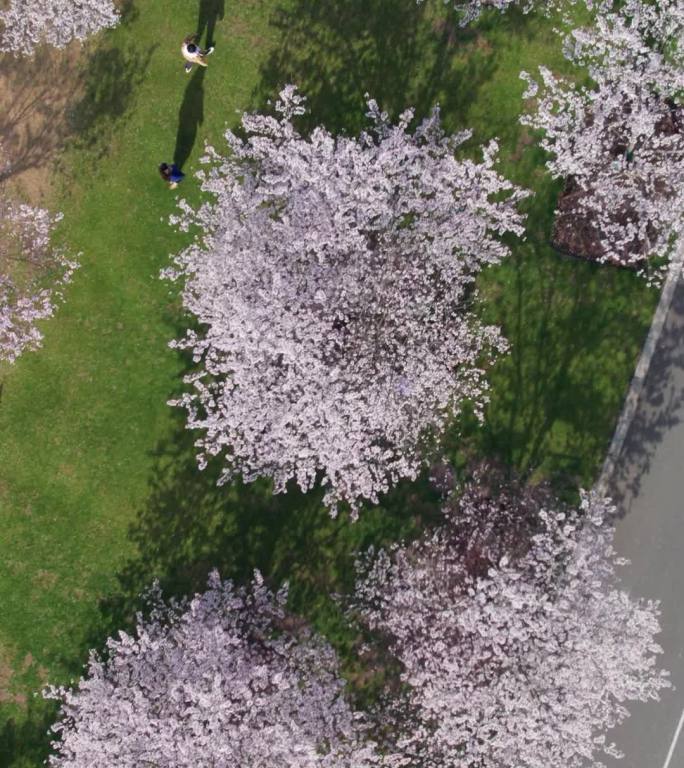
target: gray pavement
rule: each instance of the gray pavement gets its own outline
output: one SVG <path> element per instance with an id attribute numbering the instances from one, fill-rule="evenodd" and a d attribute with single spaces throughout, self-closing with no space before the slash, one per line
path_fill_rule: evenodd
<path id="1" fill-rule="evenodd" d="M 658 639 L 664 650 L 660 659 L 662 666 L 670 670 L 676 690 L 663 692 L 661 701 L 630 705 L 631 718 L 609 735 L 625 753 L 625 760 L 605 759 L 610 768 L 684 768 L 684 611 L 681 606 L 684 593 L 684 282 L 680 279 L 647 375 L 639 403 L 608 489 L 615 500 L 621 515 L 616 532 L 616 546 L 619 554 L 632 560 L 621 572 L 625 587 L 634 595 L 658 599 L 662 608 L 662 632 Z M 679 725 L 679 738 L 675 740 Z"/>

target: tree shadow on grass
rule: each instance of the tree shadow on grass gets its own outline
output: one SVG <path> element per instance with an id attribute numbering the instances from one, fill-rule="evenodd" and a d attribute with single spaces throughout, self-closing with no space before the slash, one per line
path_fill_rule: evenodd
<path id="1" fill-rule="evenodd" d="M 224 18 L 225 10 L 225 0 L 200 0 L 199 5 L 197 31 L 197 36 L 198 44 L 201 44 L 201 39 L 206 29 L 206 38 L 205 47 L 208 48 L 215 44 L 215 40 L 214 35 L 217 22 Z"/>
<path id="2" fill-rule="evenodd" d="M 403 483 L 378 506 L 362 510 L 359 521 L 353 523 L 345 512 L 333 520 L 321 503 L 322 491 L 318 488 L 304 495 L 294 484 L 283 494 L 274 495 L 268 482 L 243 483 L 240 479 L 220 487 L 216 484 L 221 471 L 221 462 L 214 459 L 204 471 L 197 469 L 195 435 L 184 428 L 184 414 L 178 414 L 175 434 L 158 445 L 154 453 L 154 470 L 150 479 L 149 500 L 128 533 L 137 553 L 117 574 L 117 588 L 101 602 L 101 620 L 88 638 L 88 647 L 102 648 L 106 637 L 121 629 L 132 629 L 136 611 L 142 607 L 141 595 L 157 578 L 166 595 L 179 597 L 205 590 L 208 573 L 216 567 L 222 576 L 244 584 L 257 568 L 274 587 L 289 581 L 291 609 L 305 616 L 335 644 L 344 657 L 356 639 L 332 595 L 350 590 L 356 552 L 415 534 L 425 521 L 433 519 L 439 511 L 439 496 L 425 476 L 418 484 Z"/>
<path id="3" fill-rule="evenodd" d="M 46 701 L 41 698 L 36 697 L 29 699 L 25 711 L 18 715 L 0 719 L 0 765 L 4 768 L 34 768 L 44 764 L 51 752 L 50 744 L 52 737 L 48 732 L 56 717 L 57 707 L 56 703 Z"/>
<path id="4" fill-rule="evenodd" d="M 179 110 L 176 142 L 173 161 L 181 170 L 188 159 L 195 144 L 199 128 L 204 120 L 204 80 L 206 69 L 199 66 L 193 73 L 186 87 L 182 103 Z"/>
<path id="5" fill-rule="evenodd" d="M 117 123 L 132 108 L 137 87 L 144 81 L 151 56 L 158 46 L 141 49 L 135 41 L 120 43 L 98 47 L 85 64 L 83 73 L 84 89 L 82 98 L 70 109 L 69 116 L 75 147 L 89 149 L 100 157 L 108 152 Z"/>
<path id="6" fill-rule="evenodd" d="M 79 49 L 56 50 L 48 46 L 41 47 L 32 57 L 14 58 L 8 55 L 0 56 L 2 64 L 0 76 L 0 140 L 11 164 L 0 171 L 1 181 L 33 169 L 49 169 L 63 149 L 70 144 L 79 148 L 95 148 L 100 155 L 106 153 L 111 142 L 115 122 L 128 112 L 137 87 L 143 81 L 153 48 L 141 51 L 135 44 L 116 44 L 105 38 Z M 131 23 L 137 14 L 132 2 L 126 2 L 122 9 L 122 23 Z"/>
<path id="7" fill-rule="evenodd" d="M 392 0 L 298 0 L 293 4 L 276 9 L 270 21 L 279 38 L 279 43 L 263 67 L 261 82 L 253 94 L 253 108 L 260 109 L 286 83 L 295 83 L 308 100 L 309 113 L 304 119 L 305 127 L 310 128 L 321 123 L 334 132 L 356 133 L 367 126 L 365 96 L 366 92 L 378 101 L 382 108 L 395 116 L 409 106 L 415 107 L 418 118 L 428 113 L 436 101 L 440 101 L 446 112 L 458 114 L 475 98 L 479 88 L 491 75 L 496 65 L 496 52 L 472 45 L 479 33 L 473 29 L 459 27 L 447 9 L 440 9 L 441 16 L 432 23 L 424 23 L 426 5 Z M 458 55 L 459 46 L 468 48 L 467 55 Z"/>
<path id="8" fill-rule="evenodd" d="M 135 21 L 139 16 L 139 11 L 134 0 L 120 0 L 119 4 L 120 22 L 121 25 L 128 25 Z"/>
<path id="9" fill-rule="evenodd" d="M 1 57 L 2 69 L 0 76 L 0 141 L 10 160 L 10 165 L 0 170 L 0 181 L 28 170 L 49 164 L 71 134 L 71 128 L 65 115 L 70 105 L 81 94 L 82 86 L 79 63 L 74 57 L 51 49 L 40 49 L 33 57 L 18 59 L 6 54 Z"/>
<path id="10" fill-rule="evenodd" d="M 512 348 L 491 371 L 492 397 L 483 429 L 473 423 L 465 428 L 465 441 L 485 455 L 497 456 L 527 479 L 549 478 L 556 492 L 571 502 L 579 486 L 593 486 L 610 441 L 649 322 L 656 295 L 648 291 L 643 281 L 629 271 L 563 258 L 539 240 L 513 244 L 511 258 L 485 276 L 482 292 L 484 319 L 501 327 Z M 555 197 L 553 184 L 531 203 L 532 226 L 546 227 Z"/>

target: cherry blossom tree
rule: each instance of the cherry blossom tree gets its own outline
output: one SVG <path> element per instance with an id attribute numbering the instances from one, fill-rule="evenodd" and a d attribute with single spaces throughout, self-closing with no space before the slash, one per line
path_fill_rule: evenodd
<path id="1" fill-rule="evenodd" d="M 601 261 L 628 266 L 644 266 L 649 258 L 662 260 L 670 257 L 674 238 L 682 234 L 684 202 L 684 110 L 681 98 L 684 91 L 684 5 L 678 0 L 651 3 L 638 0 L 602 4 L 593 27 L 573 30 L 566 40 L 566 56 L 579 65 L 587 67 L 594 84 L 589 88 L 557 77 L 546 68 L 540 68 L 542 89 L 526 72 L 521 75 L 529 84 L 525 97 L 538 96 L 536 112 L 522 117 L 522 123 L 544 131 L 541 144 L 551 155 L 547 165 L 554 176 L 568 181 L 559 201 L 553 240 L 563 249 Z"/>
<path id="2" fill-rule="evenodd" d="M 82 40 L 102 29 L 115 26 L 119 20 L 119 15 L 112 0 L 9 0 L 9 5 L 0 12 L 0 23 L 3 28 L 0 37 L 0 51 L 10 52 L 16 55 L 31 55 L 37 46 L 46 43 L 61 49 L 74 39 Z"/>
<path id="3" fill-rule="evenodd" d="M 592 493 L 583 495 L 579 511 L 542 502 L 538 494 L 473 485 L 446 506 L 443 526 L 414 543 L 367 556 L 360 564 L 355 607 L 369 627 L 386 635 L 391 649 L 403 666 L 402 678 L 408 689 L 406 700 L 396 707 L 393 720 L 397 735 L 393 765 L 445 768 L 471 766 L 521 766 L 532 768 L 600 766 L 600 753 L 619 755 L 616 746 L 606 741 L 606 731 L 627 718 L 627 701 L 656 699 L 669 680 L 656 666 L 658 611 L 655 603 L 633 599 L 619 587 L 614 567 L 623 562 L 615 556 L 610 521 L 614 511 L 608 500 Z"/>
<path id="4" fill-rule="evenodd" d="M 357 138 L 336 137 L 320 126 L 305 138 L 296 131 L 292 119 L 303 112 L 303 98 L 290 85 L 281 92 L 276 116 L 244 115 L 245 140 L 228 131 L 229 155 L 208 151 L 209 170 L 201 174 L 202 188 L 213 196 L 196 211 L 184 204 L 179 226 L 201 228 L 195 243 L 178 255 L 167 276 L 184 279 L 183 304 L 201 324 L 175 346 L 191 351 L 199 369 L 187 378 L 193 389 L 176 402 L 188 410 L 188 427 L 203 430 L 198 442 L 201 463 L 210 455 L 225 455 L 223 482 L 239 471 L 248 482 L 260 475 L 272 477 L 277 493 L 292 479 L 305 491 L 321 476 L 330 508 L 344 499 L 355 512 L 361 497 L 374 501 L 401 477 L 415 478 L 423 463 L 422 454 L 468 397 L 480 408 L 485 399 L 484 362 L 505 345 L 497 329 L 479 324 L 472 311 L 475 277 L 484 266 L 499 262 L 509 251 L 494 235 L 523 232 L 516 204 L 525 194 L 495 172 L 496 142 L 486 146 L 482 163 L 455 159 L 454 152 L 471 134 L 443 135 L 437 110 L 412 134 L 407 130 L 413 114 L 407 110 L 393 126 L 372 100 L 368 106 L 374 130 Z"/>
<path id="5" fill-rule="evenodd" d="M 443 0 L 444 4 L 452 6 L 457 11 L 459 18 L 459 23 L 464 26 L 477 19 L 485 9 L 496 9 L 500 11 L 504 11 L 513 5 L 519 5 L 525 13 L 529 12 L 534 6 L 534 0 Z M 425 2 L 425 0 L 415 0 L 419 4 Z"/>
<path id="6" fill-rule="evenodd" d="M 444 4 L 453 7 L 458 15 L 460 25 L 465 26 L 479 18 L 482 13 L 489 9 L 494 9 L 502 12 L 514 6 L 519 8 L 525 14 L 535 10 L 548 15 L 554 12 L 563 11 L 576 4 L 579 0 L 442 0 Z M 582 0 L 588 8 L 592 8 L 601 0 Z M 419 5 L 426 0 L 415 0 Z"/>
<path id="7" fill-rule="evenodd" d="M 145 766 L 176 768 L 255 766 L 262 768 L 363 768 L 375 764 L 376 756 L 372 743 L 364 741 L 364 722 L 347 704 L 335 654 L 323 640 L 307 632 L 285 610 L 286 588 L 273 595 L 264 585 L 258 572 L 250 588 L 237 588 L 213 572 L 206 592 L 185 603 L 163 604 L 157 589 L 151 616 L 146 621 L 139 615 L 135 637 L 122 633 L 108 641 L 106 661 L 91 653 L 86 676 L 72 689 L 50 687 L 44 695 L 62 701 L 61 718 L 52 730 L 58 735 L 49 764 L 55 768 L 141 768 Z"/>
<path id="8" fill-rule="evenodd" d="M 62 297 L 62 288 L 70 281 L 77 264 L 73 259 L 69 259 L 63 250 L 54 247 L 50 241 L 53 225 L 60 220 L 61 215 L 51 216 L 47 210 L 13 202 L 0 192 L 0 361 L 14 362 L 24 351 L 39 348 L 43 336 L 35 323 L 51 316 Z"/>

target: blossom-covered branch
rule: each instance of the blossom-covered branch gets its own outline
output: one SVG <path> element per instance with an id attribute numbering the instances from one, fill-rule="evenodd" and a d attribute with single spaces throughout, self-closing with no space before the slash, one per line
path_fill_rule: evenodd
<path id="1" fill-rule="evenodd" d="M 607 499 L 585 493 L 579 510 L 564 509 L 556 502 L 542 502 L 537 493 L 470 485 L 459 499 L 447 505 L 445 525 L 413 544 L 370 555 L 361 565 L 355 606 L 369 627 L 389 637 L 390 647 L 404 667 L 403 679 L 409 688 L 404 708 L 397 707 L 394 764 L 435 768 L 512 765 L 532 768 L 600 766 L 599 753 L 618 754 L 616 747 L 606 741 L 606 731 L 627 718 L 626 702 L 653 699 L 670 683 L 656 665 L 658 613 L 655 603 L 636 600 L 619 588 L 614 567 L 620 563 L 612 546 L 612 507 Z"/>
<path id="2" fill-rule="evenodd" d="M 42 334 L 36 325 L 38 321 L 51 317 L 62 296 L 61 289 L 69 282 L 77 265 L 74 260 L 67 258 L 63 251 L 50 243 L 52 228 L 61 216 L 51 216 L 46 210 L 12 202 L 0 193 L 0 361 L 14 362 L 24 351 L 38 348 L 42 340 Z"/>
<path id="3" fill-rule="evenodd" d="M 464 26 L 477 19 L 483 11 L 491 8 L 503 11 L 514 5 L 520 5 L 525 14 L 534 8 L 535 0 L 443 0 L 444 4 L 453 6 L 459 16 L 459 23 Z M 425 2 L 425 0 L 415 0 L 419 4 Z"/>
<path id="4" fill-rule="evenodd" d="M 112 0 L 9 0 L 9 5 L 0 11 L 0 24 L 2 28 L 0 35 L 0 50 L 18 55 L 31 55 L 36 47 L 44 43 L 59 48 L 63 48 L 74 39 L 82 40 L 102 29 L 115 26 L 119 20 L 119 15 Z"/>
<path id="5" fill-rule="evenodd" d="M 186 379 L 194 388 L 177 402 L 188 410 L 188 427 L 204 432 L 197 442 L 202 455 L 225 455 L 224 481 L 239 471 L 248 482 L 261 475 L 273 478 L 276 491 L 283 491 L 290 478 L 308 490 L 320 474 L 331 509 L 342 499 L 355 509 L 361 498 L 375 500 L 401 478 L 417 476 L 426 450 L 468 398 L 480 408 L 485 396 L 483 361 L 505 345 L 497 329 L 480 324 L 472 313 L 475 277 L 484 266 L 499 262 L 509 251 L 494 235 L 524 232 L 516 205 L 526 195 L 495 172 L 496 142 L 486 146 L 482 163 L 455 159 L 454 152 L 471 134 L 446 137 L 441 130 L 437 110 L 411 134 L 409 110 L 393 126 L 372 100 L 368 103 L 373 130 L 357 138 L 335 137 L 319 126 L 305 139 L 295 128 L 291 119 L 304 111 L 302 97 L 288 85 L 276 106 L 279 116 L 244 115 L 242 123 L 247 139 L 226 133 L 230 153 L 224 157 L 210 149 L 211 168 L 202 175 L 203 189 L 213 197 L 196 211 L 184 205 L 180 226 L 201 228 L 195 243 L 178 255 L 169 276 L 184 279 L 183 304 L 201 324 L 175 345 L 192 352 L 199 370 Z"/>
<path id="6" fill-rule="evenodd" d="M 483 12 L 489 9 L 493 9 L 502 12 L 512 7 L 517 7 L 526 14 L 534 10 L 548 15 L 554 12 L 561 12 L 581 1 L 585 3 L 587 7 L 591 9 L 604 0 L 441 0 L 444 4 L 453 8 L 459 16 L 459 25 L 464 26 L 478 19 Z M 419 5 L 426 0 L 415 0 Z"/>
<path id="7" fill-rule="evenodd" d="M 237 588 L 212 573 L 207 591 L 186 603 L 164 605 L 157 590 L 151 618 L 145 620 L 139 615 L 134 637 L 121 632 L 107 642 L 107 661 L 92 652 L 85 677 L 73 688 L 49 688 L 44 695 L 61 701 L 61 717 L 52 730 L 58 735 L 49 764 L 55 768 L 140 768 L 148 765 L 178 768 L 256 766 L 263 768 L 369 768 L 378 759 L 372 744 L 364 739 L 362 719 L 347 704 L 335 654 L 325 642 L 297 625 L 285 612 L 286 589 L 273 594 L 264 585 L 258 572 L 250 588 Z"/>
<path id="8" fill-rule="evenodd" d="M 540 68 L 542 87 L 525 72 L 521 75 L 530 84 L 525 97 L 538 96 L 536 113 L 522 117 L 522 123 L 544 131 L 541 145 L 552 155 L 547 164 L 553 175 L 568 181 L 558 206 L 554 239 L 560 247 L 583 256 L 628 266 L 643 266 L 650 258 L 665 259 L 672 253 L 672 242 L 684 229 L 684 108 L 681 99 L 684 88 L 684 5 L 678 0 L 650 3 L 639 0 L 628 0 L 618 5 L 607 3 L 599 9 L 594 27 L 574 30 L 567 38 L 565 48 L 568 58 L 587 68 L 595 84 L 589 88 L 555 77 L 547 68 Z"/>

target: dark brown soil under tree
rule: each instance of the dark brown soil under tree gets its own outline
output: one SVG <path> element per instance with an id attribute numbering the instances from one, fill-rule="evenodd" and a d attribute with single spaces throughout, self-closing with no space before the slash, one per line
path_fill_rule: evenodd
<path id="1" fill-rule="evenodd" d="M 642 252 L 644 257 L 641 263 L 647 261 L 649 245 L 656 233 L 652 231 L 648 233 L 648 239 L 640 242 L 630 241 L 623 249 L 624 258 L 609 257 L 602 242 L 601 229 L 592 212 L 591 198 L 596 188 L 582 188 L 574 178 L 569 178 L 559 196 L 551 240 L 552 246 L 563 253 L 577 258 L 622 266 L 638 267 L 639 263 L 626 264 L 628 253 Z M 684 107 L 679 107 L 669 100 L 666 103 L 667 108 L 656 128 L 657 134 L 664 135 L 684 134 Z M 612 222 L 626 226 L 636 218 L 636 211 L 627 207 L 615 211 L 611 217 Z M 626 155 L 627 145 L 617 139 L 607 159 L 606 166 L 617 158 Z"/>

